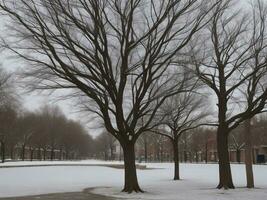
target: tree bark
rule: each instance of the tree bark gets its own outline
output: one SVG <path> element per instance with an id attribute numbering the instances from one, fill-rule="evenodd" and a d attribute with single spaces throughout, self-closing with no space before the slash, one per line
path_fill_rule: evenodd
<path id="1" fill-rule="evenodd" d="M 178 140 L 173 140 L 173 150 L 174 166 L 174 180 L 180 180 L 179 167 L 179 153 Z"/>
<path id="2" fill-rule="evenodd" d="M 123 192 L 131 193 L 134 192 L 143 192 L 140 188 L 138 183 L 136 169 L 135 160 L 135 156 L 134 143 L 130 142 L 128 143 L 121 146 L 123 146 L 124 158 L 125 176 L 125 180 Z"/>
<path id="3" fill-rule="evenodd" d="M 217 144 L 219 163 L 219 179 L 220 177 L 219 183 L 217 187 L 219 189 L 223 188 L 226 189 L 234 189 L 234 187 L 232 179 L 230 163 L 229 159 L 228 144 L 228 134 L 226 129 L 227 128 L 221 125 L 218 127 L 217 138 Z"/>
<path id="4" fill-rule="evenodd" d="M 252 149 L 252 145 L 251 128 L 251 121 L 250 119 L 245 122 L 245 160 L 246 172 L 247 184 L 247 188 L 254 188 L 254 184 L 253 167 Z"/>

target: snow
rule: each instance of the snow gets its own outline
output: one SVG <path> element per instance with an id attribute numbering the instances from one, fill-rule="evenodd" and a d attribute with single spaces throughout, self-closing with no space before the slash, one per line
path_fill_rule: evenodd
<path id="1" fill-rule="evenodd" d="M 146 166 L 152 169 L 146 170 L 138 170 L 138 176 L 140 185 L 146 192 L 142 194 L 126 194 L 119 192 L 122 189 L 124 176 L 123 169 L 118 169 L 100 166 L 63 166 L 39 167 L 7 168 L 0 168 L 0 197 L 9 197 L 42 194 L 64 192 L 72 192 L 81 191 L 86 188 L 96 188 L 92 192 L 120 198 L 147 200 L 192 200 L 224 200 L 228 199 L 235 200 L 246 200 L 267 199 L 267 165 L 258 165 L 254 167 L 256 189 L 246 189 L 245 170 L 244 165 L 232 164 L 232 170 L 234 182 L 237 189 L 233 190 L 221 190 L 215 189 L 218 182 L 218 165 L 214 164 L 181 164 L 180 168 L 182 181 L 172 181 L 173 171 L 173 165 L 170 163 L 151 163 Z M 76 163 L 77 165 L 84 164 L 88 165 L 107 164 L 122 164 L 119 162 L 108 162 L 89 160 L 90 161 L 68 162 L 33 162 L 6 163 L 5 166 L 16 165 L 36 165 L 71 164 Z"/>
<path id="2" fill-rule="evenodd" d="M 115 161 L 111 161 L 93 160 L 83 160 L 79 161 L 20 161 L 0 163 L 0 167 L 6 167 L 23 166 L 30 166 L 39 165 L 43 166 L 60 165 L 110 165 L 108 164 L 116 165 L 123 164 L 123 162 Z"/>
<path id="3" fill-rule="evenodd" d="M 182 180 L 178 181 L 172 181 L 173 171 L 172 164 L 148 164 L 148 167 L 157 168 L 161 168 L 161 169 L 145 171 L 139 171 L 139 179 L 142 187 L 146 192 L 143 194 L 123 194 L 119 192 L 121 188 L 99 188 L 94 190 L 94 193 L 121 198 L 133 199 L 158 200 L 196 200 L 242 200 L 267 199 L 267 166 L 254 166 L 256 189 L 245 189 L 246 182 L 245 175 L 245 166 L 236 164 L 231 166 L 232 168 L 233 178 L 236 188 L 235 190 L 219 190 L 215 188 L 218 183 L 218 165 L 214 164 L 181 164 L 181 174 Z"/>

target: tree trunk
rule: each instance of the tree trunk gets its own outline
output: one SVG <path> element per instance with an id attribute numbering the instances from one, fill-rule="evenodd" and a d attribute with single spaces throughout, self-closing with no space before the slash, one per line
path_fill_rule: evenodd
<path id="1" fill-rule="evenodd" d="M 229 159 L 228 144 L 228 134 L 226 129 L 224 126 L 220 125 L 218 128 L 217 137 L 217 144 L 219 163 L 219 179 L 220 177 L 219 183 L 217 187 L 219 189 L 223 188 L 226 189 L 234 189 L 234 187 L 232 179 L 230 163 Z"/>
<path id="2" fill-rule="evenodd" d="M 63 158 L 63 150 L 61 146 L 60 151 L 59 160 L 62 160 Z"/>
<path id="3" fill-rule="evenodd" d="M 105 147 L 104 154 L 104 160 L 107 161 L 108 159 L 108 153 Z"/>
<path id="4" fill-rule="evenodd" d="M 46 159 L 46 148 L 43 148 L 43 156 L 45 162 Z"/>
<path id="5" fill-rule="evenodd" d="M 120 145 L 119 154 L 119 161 L 123 160 L 122 159 L 122 149 Z"/>
<path id="6" fill-rule="evenodd" d="M 21 160 L 24 161 L 25 159 L 25 145 L 22 146 Z"/>
<path id="7" fill-rule="evenodd" d="M 247 184 L 247 188 L 254 188 L 254 184 L 253 167 L 252 149 L 252 145 L 251 128 L 251 121 L 250 119 L 245 122 L 245 160 L 246 170 Z"/>
<path id="8" fill-rule="evenodd" d="M 130 193 L 135 192 L 143 192 L 140 188 L 138 183 L 136 169 L 135 160 L 135 156 L 134 143 L 128 143 L 123 145 L 124 158 L 125 176 L 125 180 L 124 189 L 121 191 Z"/>
<path id="9" fill-rule="evenodd" d="M 175 140 L 173 142 L 173 151 L 174 167 L 174 180 L 180 180 L 179 169 L 179 151 L 178 142 L 179 141 Z"/>
<path id="10" fill-rule="evenodd" d="M 6 162 L 5 161 L 5 142 L 2 141 L 1 144 L 1 152 L 2 156 L 1 154 L 2 158 L 2 163 Z"/>
<path id="11" fill-rule="evenodd" d="M 33 161 L 34 149 L 35 148 L 30 147 L 30 161 Z"/>

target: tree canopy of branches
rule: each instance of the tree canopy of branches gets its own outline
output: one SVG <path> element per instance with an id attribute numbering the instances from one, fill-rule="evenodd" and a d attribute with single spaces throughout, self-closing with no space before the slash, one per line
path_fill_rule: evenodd
<path id="1" fill-rule="evenodd" d="M 173 80 L 172 75 L 177 73 L 177 65 L 179 66 L 179 56 L 194 34 L 205 25 L 207 16 L 210 10 L 217 1 L 197 0 L 161 0 L 157 1 L 143 0 L 93 0 L 89 1 L 81 0 L 0 0 L 0 7 L 4 14 L 8 15 L 14 24 L 13 29 L 15 37 L 11 37 L 12 42 L 6 42 L 6 47 L 31 63 L 27 74 L 33 84 L 34 88 L 45 89 L 70 88 L 91 100 L 97 105 L 97 109 L 90 109 L 102 118 L 108 132 L 118 139 L 124 151 L 125 173 L 125 183 L 123 192 L 141 191 L 137 180 L 135 162 L 134 145 L 139 136 L 145 131 L 150 128 L 151 120 L 162 103 L 170 96 L 179 92 L 180 80 Z M 136 125 L 144 115 L 150 116 L 142 128 Z"/>
<path id="2" fill-rule="evenodd" d="M 4 107 L 8 104 L 14 104 L 16 101 L 14 95 L 14 93 L 11 81 L 12 79 L 12 78 L 11 74 L 7 73 L 0 65 L 0 107 Z"/>

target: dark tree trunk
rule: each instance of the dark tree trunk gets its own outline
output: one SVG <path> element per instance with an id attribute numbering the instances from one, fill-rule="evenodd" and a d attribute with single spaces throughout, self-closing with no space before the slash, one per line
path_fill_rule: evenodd
<path id="1" fill-rule="evenodd" d="M 21 160 L 24 161 L 25 159 L 25 145 L 22 146 Z"/>
<path id="2" fill-rule="evenodd" d="M 173 143 L 173 151 L 174 167 L 174 180 L 180 180 L 179 169 L 179 151 L 178 140 L 174 140 L 172 141 Z"/>
<path id="3" fill-rule="evenodd" d="M 227 131 L 225 127 L 221 125 L 219 125 L 217 135 L 217 144 L 219 163 L 219 177 L 220 179 L 217 188 L 222 189 L 220 188 L 229 189 L 234 189 L 234 187 L 232 179 L 230 163 L 229 159 L 228 144 L 228 135 Z"/>
<path id="4" fill-rule="evenodd" d="M 107 161 L 108 159 L 108 152 L 107 152 L 105 147 L 104 154 L 104 160 Z"/>
<path id="5" fill-rule="evenodd" d="M 123 160 L 122 159 L 122 149 L 120 145 L 119 157 L 119 161 Z"/>
<path id="6" fill-rule="evenodd" d="M 31 147 L 30 150 L 30 161 L 33 161 L 34 152 L 34 148 Z"/>
<path id="7" fill-rule="evenodd" d="M 254 183 L 253 166 L 252 148 L 251 125 L 251 120 L 247 120 L 245 123 L 245 160 L 246 170 L 247 184 L 247 188 L 254 188 Z"/>
<path id="8" fill-rule="evenodd" d="M 46 159 L 46 148 L 43 148 L 43 156 L 45 162 Z"/>
<path id="9" fill-rule="evenodd" d="M 125 180 L 123 192 L 131 193 L 134 192 L 143 192 L 140 188 L 138 183 L 136 169 L 135 160 L 135 156 L 134 143 L 130 143 L 130 142 L 124 145 L 123 146 L 124 158 L 125 176 Z"/>
<path id="10" fill-rule="evenodd" d="M 3 141 L 1 141 L 1 151 L 2 163 L 6 162 L 5 161 L 5 142 Z"/>
<path id="11" fill-rule="evenodd" d="M 61 147 L 60 150 L 59 160 L 62 160 L 63 158 L 63 149 Z"/>

